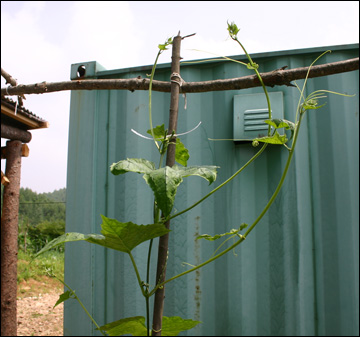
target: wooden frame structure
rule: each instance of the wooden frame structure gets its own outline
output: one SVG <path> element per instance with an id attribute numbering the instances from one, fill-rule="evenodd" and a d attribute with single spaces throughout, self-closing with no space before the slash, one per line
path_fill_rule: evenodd
<path id="1" fill-rule="evenodd" d="M 22 106 L 22 99 L 16 102 L 1 96 L 1 138 L 9 139 L 6 144 L 6 147 L 1 147 L 1 159 L 6 159 L 6 167 L 5 174 L 1 171 L 1 184 L 4 185 L 2 213 L 1 220 L 1 323 L 1 336 L 17 336 L 17 285 L 18 223 L 19 200 L 21 169 L 21 157 L 27 157 L 29 154 L 29 148 L 27 144 L 31 141 L 32 135 L 28 130 L 43 128 L 47 128 L 50 124 L 29 111 Z"/>

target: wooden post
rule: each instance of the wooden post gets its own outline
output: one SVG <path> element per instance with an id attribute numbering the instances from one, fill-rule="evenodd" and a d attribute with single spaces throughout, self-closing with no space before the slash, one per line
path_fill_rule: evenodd
<path id="1" fill-rule="evenodd" d="M 171 81 L 171 98 L 169 120 L 168 134 L 176 133 L 178 116 L 178 107 L 180 87 L 181 80 L 180 75 L 180 48 L 182 39 L 179 32 L 178 36 L 175 37 L 173 41 L 172 50 Z M 155 293 L 154 308 L 153 315 L 152 336 L 161 336 L 162 321 L 165 293 L 165 285 L 161 289 L 159 288 Z M 168 247 L 169 233 L 159 238 L 158 257 L 156 279 L 156 284 L 164 281 L 166 274 L 166 265 L 168 253 Z M 175 154 L 176 144 L 169 143 L 167 152 L 166 165 L 172 167 L 175 162 Z M 170 226 L 170 220 L 164 224 L 168 229 Z M 177 140 L 173 138 L 174 143 Z"/>
<path id="2" fill-rule="evenodd" d="M 4 187 L 3 196 L 3 205 L 1 221 L 1 336 L 17 336 L 17 278 L 18 228 L 19 195 L 20 189 L 21 164 L 22 148 L 22 142 L 17 140 L 6 142 L 6 167 L 5 176 L 9 179 L 10 183 Z"/>

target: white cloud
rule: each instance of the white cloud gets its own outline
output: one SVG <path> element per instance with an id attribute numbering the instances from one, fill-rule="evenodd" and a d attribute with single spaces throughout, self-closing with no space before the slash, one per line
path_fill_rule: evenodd
<path id="1" fill-rule="evenodd" d="M 137 32 L 136 23 L 128 2 L 118 1 L 95 1 L 87 2 L 75 1 L 71 7 L 71 22 L 67 28 L 67 32 L 66 47 L 71 57 L 71 63 L 90 61 L 97 61 L 108 69 L 114 69 L 132 66 L 138 62 L 141 51 L 141 39 Z"/>

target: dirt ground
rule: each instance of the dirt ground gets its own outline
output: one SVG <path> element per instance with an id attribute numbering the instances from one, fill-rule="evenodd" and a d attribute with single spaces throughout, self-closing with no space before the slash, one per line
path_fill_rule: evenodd
<path id="1" fill-rule="evenodd" d="M 17 310 L 18 336 L 63 336 L 63 303 L 54 308 L 53 307 L 59 298 L 59 296 L 63 291 L 63 285 L 55 279 L 44 276 L 40 281 L 38 281 L 31 279 L 22 282 L 18 285 L 17 298 Z"/>

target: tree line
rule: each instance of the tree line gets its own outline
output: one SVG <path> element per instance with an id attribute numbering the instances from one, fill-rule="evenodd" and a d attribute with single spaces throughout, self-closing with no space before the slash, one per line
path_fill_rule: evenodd
<path id="1" fill-rule="evenodd" d="M 18 239 L 19 249 L 23 249 L 26 252 L 35 253 L 41 249 L 45 244 L 57 237 L 65 233 L 65 221 L 66 199 L 66 187 L 49 193 L 37 193 L 28 188 L 20 188 L 19 205 L 19 234 Z M 64 247 L 62 246 L 56 250 L 63 251 Z M 1 198 L 1 210 L 2 208 L 3 198 Z M 1 192 L 3 192 L 3 186 L 1 186 Z"/>

